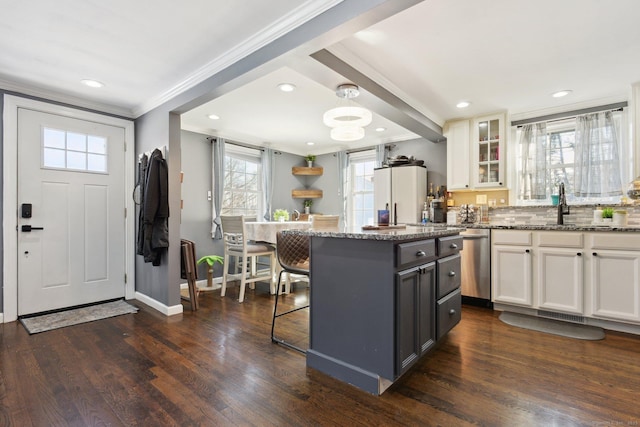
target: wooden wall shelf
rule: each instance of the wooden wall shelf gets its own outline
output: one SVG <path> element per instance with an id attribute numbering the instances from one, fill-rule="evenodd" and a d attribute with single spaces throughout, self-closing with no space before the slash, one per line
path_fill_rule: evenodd
<path id="1" fill-rule="evenodd" d="M 302 175 L 313 176 L 311 175 L 319 176 L 323 174 L 323 167 L 292 167 L 292 174 L 295 175 Z"/>
<path id="2" fill-rule="evenodd" d="M 295 189 L 293 190 L 292 191 L 292 198 L 309 198 L 307 199 L 316 198 L 322 198 L 323 196 L 323 191 L 321 190 L 309 189 Z"/>

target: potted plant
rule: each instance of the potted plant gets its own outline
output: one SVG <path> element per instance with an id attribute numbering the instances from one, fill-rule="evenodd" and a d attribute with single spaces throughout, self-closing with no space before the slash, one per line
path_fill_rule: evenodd
<path id="1" fill-rule="evenodd" d="M 303 201 L 305 215 L 310 213 L 310 208 L 313 204 L 313 200 L 307 199 Z"/>
<path id="2" fill-rule="evenodd" d="M 606 207 L 602 209 L 602 213 L 603 221 L 606 222 L 612 222 L 613 215 L 614 213 L 614 209 L 610 207 Z"/>
<path id="3" fill-rule="evenodd" d="M 310 154 L 306 156 L 305 157 L 306 162 L 307 160 L 308 167 L 313 167 L 313 161 L 315 161 L 316 157 L 315 155 Z"/>
<path id="4" fill-rule="evenodd" d="M 273 214 L 273 220 L 283 222 L 289 220 L 289 214 L 287 210 L 283 209 L 276 209 Z"/>

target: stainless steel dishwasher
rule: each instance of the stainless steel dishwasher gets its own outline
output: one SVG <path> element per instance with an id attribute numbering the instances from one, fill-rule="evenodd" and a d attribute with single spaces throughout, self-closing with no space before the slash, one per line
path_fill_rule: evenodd
<path id="1" fill-rule="evenodd" d="M 491 301 L 490 262 L 490 229 L 468 229 L 460 233 L 463 238 L 463 248 L 461 252 L 461 272 L 462 276 L 461 285 L 462 298 L 464 303 L 485 306 L 492 306 Z"/>

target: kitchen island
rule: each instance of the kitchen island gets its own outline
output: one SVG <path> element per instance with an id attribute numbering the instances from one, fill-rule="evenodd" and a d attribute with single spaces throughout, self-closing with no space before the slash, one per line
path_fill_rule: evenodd
<path id="1" fill-rule="evenodd" d="M 409 227 L 405 229 L 332 231 L 288 230 L 283 233 L 310 235 L 311 239 L 310 336 L 306 365 L 373 394 L 381 394 L 424 355 L 460 321 L 460 251 L 462 247 L 461 228 L 441 226 Z"/>

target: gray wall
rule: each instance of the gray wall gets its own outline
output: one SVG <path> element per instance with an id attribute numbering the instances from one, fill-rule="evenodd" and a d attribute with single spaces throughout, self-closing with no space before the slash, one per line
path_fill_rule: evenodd
<path id="1" fill-rule="evenodd" d="M 207 192 L 211 190 L 213 198 L 213 191 L 211 187 L 211 165 L 212 145 L 205 135 L 187 131 L 181 131 L 182 171 L 184 175 L 181 187 L 183 206 L 181 213 L 180 237 L 194 242 L 196 247 L 196 259 L 206 255 L 223 255 L 223 245 L 221 240 L 214 240 L 211 236 L 211 201 L 207 200 Z M 207 266 L 203 264 L 198 267 L 198 279 L 206 278 Z M 214 276 L 222 276 L 222 267 L 217 263 L 214 268 Z"/>
<path id="2" fill-rule="evenodd" d="M 439 186 L 446 186 L 446 179 L 447 147 L 446 143 L 434 143 L 422 138 L 418 139 L 394 143 L 395 147 L 390 152 L 391 156 L 399 155 L 412 156 L 419 160 L 424 160 L 427 168 L 427 183 L 433 183 L 434 191 Z"/>
<path id="3" fill-rule="evenodd" d="M 180 125 L 180 117 L 162 109 L 157 109 L 136 120 L 136 154 L 147 152 L 163 146 L 167 146 L 167 160 L 169 176 L 169 248 L 163 256 L 160 266 L 154 266 L 150 263 L 145 263 L 142 256 L 136 255 L 136 291 L 141 293 L 169 307 L 180 304 L 179 284 L 180 280 L 180 176 L 181 162 Z"/>

